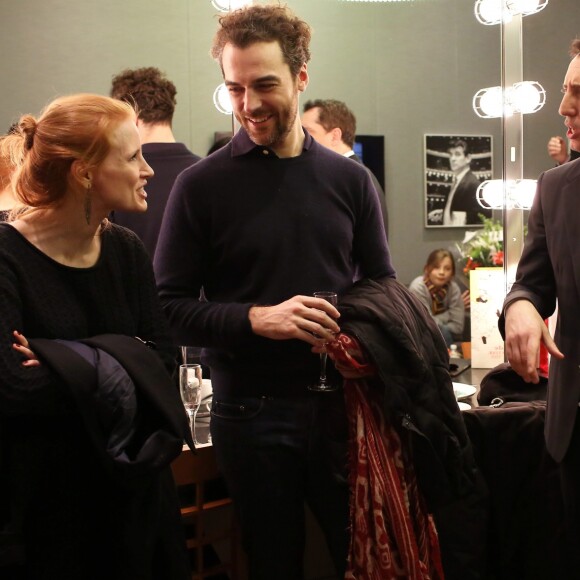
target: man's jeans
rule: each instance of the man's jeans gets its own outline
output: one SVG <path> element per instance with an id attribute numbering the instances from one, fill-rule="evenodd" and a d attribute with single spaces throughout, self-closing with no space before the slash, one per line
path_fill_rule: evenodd
<path id="1" fill-rule="evenodd" d="M 211 432 L 218 463 L 228 485 L 241 521 L 243 545 L 247 552 L 251 580 L 298 580 L 303 578 L 303 557 L 305 538 L 304 501 L 308 504 L 324 532 L 339 578 L 344 576 L 348 545 L 348 512 L 347 453 L 346 449 L 347 429 L 343 392 L 339 390 L 331 393 L 305 393 L 303 397 L 273 398 L 269 397 L 227 398 L 214 397 L 212 407 Z"/>

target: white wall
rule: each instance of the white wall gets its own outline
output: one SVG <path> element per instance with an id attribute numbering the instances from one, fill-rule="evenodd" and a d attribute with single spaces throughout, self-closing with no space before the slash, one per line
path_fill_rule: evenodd
<path id="1" fill-rule="evenodd" d="M 222 81 L 219 68 L 208 54 L 216 24 L 216 12 L 206 0 L 100 0 L 93 2 L 85 0 L 20 0 L 13 2 L 2 0 L 0 4 L 0 70 L 3 81 L 0 96 L 0 130 L 8 126 L 22 113 L 36 113 L 57 95 L 78 92 L 108 93 L 112 77 L 123 69 L 145 66 L 155 66 L 166 72 L 178 89 L 174 127 L 177 138 L 187 143 L 197 153 L 203 156 L 213 141 L 213 132 L 232 129 L 230 119 L 216 111 L 211 102 L 213 90 Z"/>

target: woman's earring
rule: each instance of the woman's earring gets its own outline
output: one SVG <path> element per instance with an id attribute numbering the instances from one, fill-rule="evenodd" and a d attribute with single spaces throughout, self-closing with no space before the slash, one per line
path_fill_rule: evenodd
<path id="1" fill-rule="evenodd" d="M 90 196 L 91 188 L 91 183 L 89 182 L 86 192 L 84 203 L 84 209 L 85 217 L 87 225 L 91 224 L 90 223 L 91 211 L 91 194 Z"/>

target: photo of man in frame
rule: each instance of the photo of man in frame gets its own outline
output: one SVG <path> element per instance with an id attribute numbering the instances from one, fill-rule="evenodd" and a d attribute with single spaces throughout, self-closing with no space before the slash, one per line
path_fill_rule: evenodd
<path id="1" fill-rule="evenodd" d="M 491 209 L 484 208 L 477 202 L 477 189 L 481 182 L 492 177 L 492 137 L 487 136 L 425 135 L 425 187 L 426 227 L 461 227 L 482 225 L 480 214 L 491 218 Z"/>

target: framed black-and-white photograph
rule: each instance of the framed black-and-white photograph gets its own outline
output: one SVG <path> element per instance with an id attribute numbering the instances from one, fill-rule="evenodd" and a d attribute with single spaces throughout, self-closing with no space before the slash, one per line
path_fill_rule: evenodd
<path id="1" fill-rule="evenodd" d="M 483 226 L 480 214 L 491 218 L 491 210 L 483 208 L 477 201 L 477 188 L 482 181 L 492 179 L 493 171 L 492 136 L 429 135 L 425 135 L 425 227 L 470 227 Z"/>

